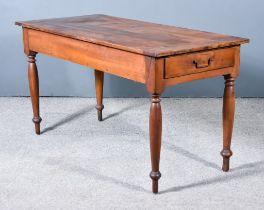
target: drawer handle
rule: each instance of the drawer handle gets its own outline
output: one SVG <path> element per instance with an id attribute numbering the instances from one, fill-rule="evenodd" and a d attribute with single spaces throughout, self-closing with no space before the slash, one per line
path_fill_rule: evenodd
<path id="1" fill-rule="evenodd" d="M 213 60 L 212 58 L 207 58 L 209 59 L 205 59 L 193 60 L 193 64 L 194 64 L 196 68 L 204 68 L 209 67 L 211 63 Z"/>

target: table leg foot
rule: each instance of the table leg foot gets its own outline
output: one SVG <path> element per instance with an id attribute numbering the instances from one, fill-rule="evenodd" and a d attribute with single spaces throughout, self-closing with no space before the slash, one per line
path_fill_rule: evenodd
<path id="1" fill-rule="evenodd" d="M 150 109 L 149 124 L 150 144 L 151 160 L 152 170 L 150 174 L 150 176 L 152 180 L 152 192 L 154 193 L 158 193 L 158 180 L 160 179 L 161 175 L 161 174 L 159 170 L 160 154 L 161 144 L 162 122 L 162 115 L 160 103 L 160 96 L 157 94 L 153 94 L 152 96 Z"/>
<path id="2" fill-rule="evenodd" d="M 232 156 L 232 152 L 229 148 L 229 150 L 227 149 L 223 149 L 221 152 L 222 158 L 223 156 L 223 161 L 222 170 L 225 172 L 229 171 L 229 165 L 230 157 Z"/>
<path id="3" fill-rule="evenodd" d="M 33 119 L 32 120 L 35 125 L 35 133 L 39 135 L 40 135 L 40 124 L 42 120 L 41 117 L 33 117 Z"/>
<path id="4" fill-rule="evenodd" d="M 102 117 L 102 111 L 104 107 L 104 105 L 96 105 L 98 120 L 98 121 L 102 121 L 103 120 Z"/>
<path id="5" fill-rule="evenodd" d="M 232 156 L 232 152 L 230 148 L 231 147 L 231 143 L 233 127 L 234 120 L 235 106 L 235 79 L 230 76 L 231 75 L 227 75 L 223 78 L 225 78 L 225 87 L 223 99 L 223 149 L 221 152 L 221 154 L 223 158 L 223 163 L 222 170 L 226 172 L 229 171 L 230 163 L 230 157 Z"/>
<path id="6" fill-rule="evenodd" d="M 152 192 L 156 194 L 157 192 L 158 194 L 158 180 L 160 179 L 161 175 L 162 174 L 158 171 L 156 172 L 152 171 L 150 174 L 150 176 L 152 180 Z"/>

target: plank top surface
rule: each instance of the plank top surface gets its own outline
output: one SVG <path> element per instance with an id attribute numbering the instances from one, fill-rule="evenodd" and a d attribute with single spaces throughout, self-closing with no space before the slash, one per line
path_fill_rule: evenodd
<path id="1" fill-rule="evenodd" d="M 103 15 L 85 15 L 87 16 L 82 16 L 50 19 L 16 22 L 16 24 L 24 27 L 42 31 L 88 42 L 96 44 L 123 50 L 154 57 L 160 57 L 173 55 L 223 47 L 238 45 L 249 42 L 248 39 L 206 32 L 178 27 L 152 23 Z"/>

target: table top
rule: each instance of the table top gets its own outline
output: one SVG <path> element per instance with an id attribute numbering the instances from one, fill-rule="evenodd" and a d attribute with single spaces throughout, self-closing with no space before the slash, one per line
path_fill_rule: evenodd
<path id="1" fill-rule="evenodd" d="M 222 47 L 226 47 L 238 45 L 249 42 L 248 39 L 201 31 L 188 29 L 184 28 L 153 23 L 110 16 L 106 15 L 97 14 L 95 15 L 91 15 L 72 17 L 49 19 L 16 22 L 16 24 L 24 27 L 42 31 L 88 42 L 127 51 L 154 57 L 160 57 L 211 49 Z"/>

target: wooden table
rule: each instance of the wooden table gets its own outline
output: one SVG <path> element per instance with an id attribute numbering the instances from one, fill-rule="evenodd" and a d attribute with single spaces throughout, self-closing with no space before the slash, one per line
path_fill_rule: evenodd
<path id="1" fill-rule="evenodd" d="M 160 101 L 160 97 L 166 87 L 191 81 L 219 76 L 224 76 L 225 82 L 223 101 L 223 149 L 220 153 L 223 157 L 223 171 L 229 171 L 229 159 L 232 153 L 230 149 L 235 108 L 235 79 L 239 76 L 240 54 L 240 45 L 250 41 L 247 39 L 217 34 L 177 27 L 126 19 L 104 15 L 88 15 L 75 17 L 17 22 L 15 23 L 23 28 L 24 51 L 28 58 L 28 77 L 34 117 L 35 129 L 36 133 L 40 135 L 40 126 L 41 118 L 39 114 L 39 87 L 38 74 L 35 57 L 37 53 L 41 53 L 66 60 L 95 69 L 95 84 L 97 104 L 98 120 L 102 122 L 103 98 L 103 88 L 104 72 L 145 84 L 147 90 L 151 96 L 149 122 L 150 148 L 152 170 L 150 174 L 153 194 L 158 192 L 158 181 L 161 176 L 159 168 L 162 126 L 162 117 Z"/>

